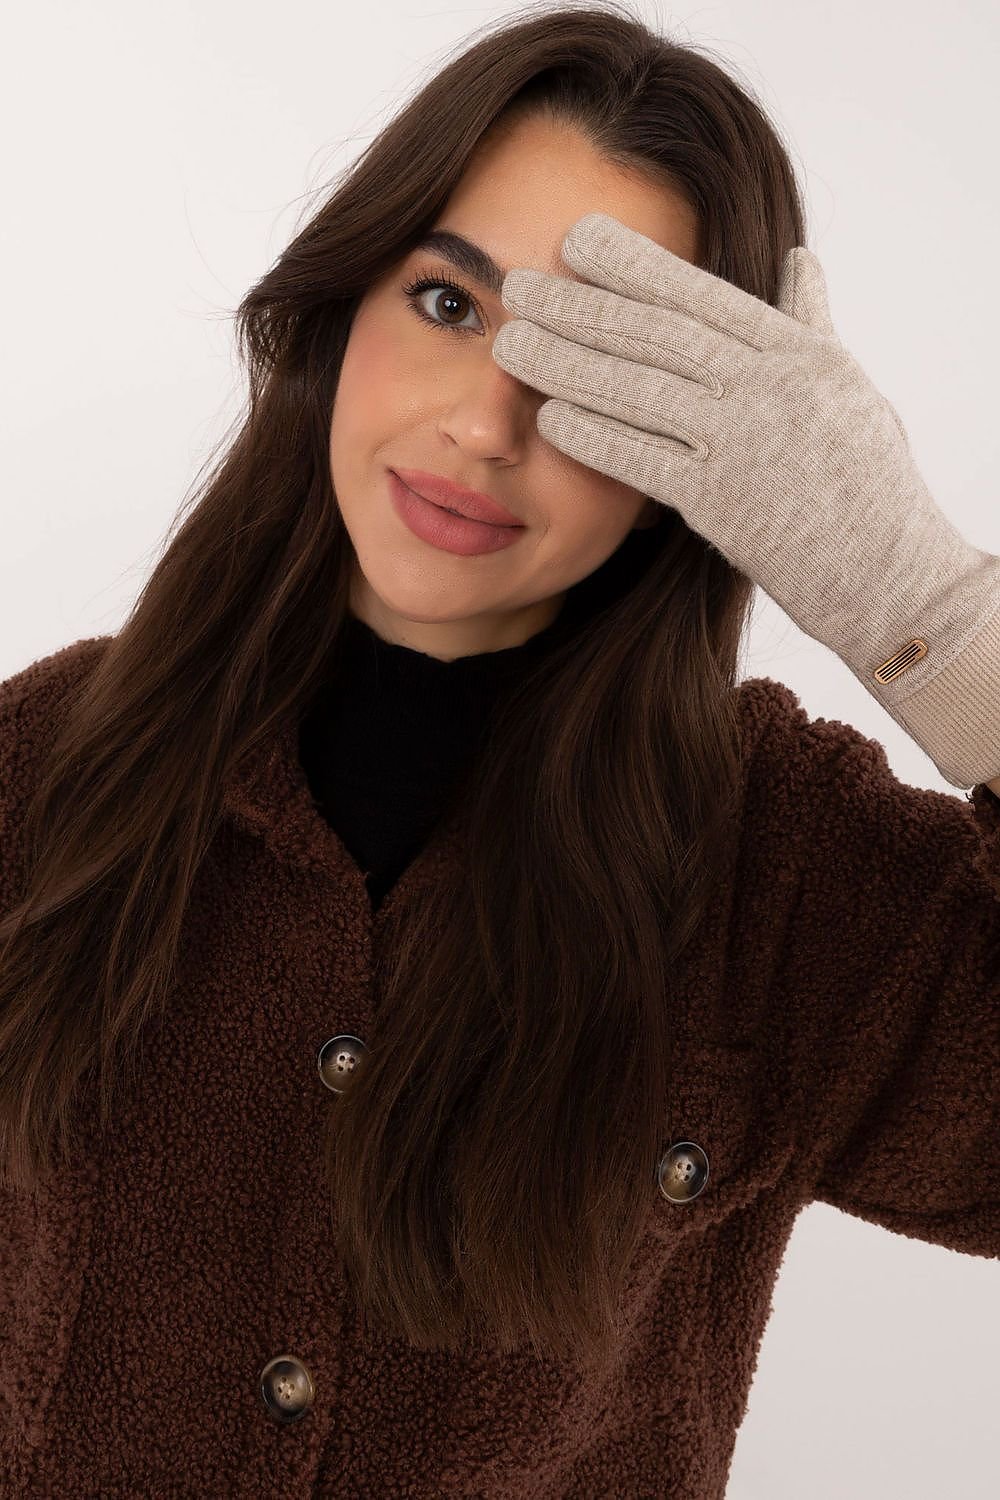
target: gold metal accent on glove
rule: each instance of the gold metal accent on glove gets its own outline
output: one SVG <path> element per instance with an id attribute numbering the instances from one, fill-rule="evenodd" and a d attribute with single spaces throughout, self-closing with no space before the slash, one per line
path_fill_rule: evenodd
<path id="1" fill-rule="evenodd" d="M 911 665 L 928 655 L 928 647 L 925 641 L 919 638 L 914 638 L 874 670 L 873 677 L 881 683 L 888 683 L 904 673 Z"/>

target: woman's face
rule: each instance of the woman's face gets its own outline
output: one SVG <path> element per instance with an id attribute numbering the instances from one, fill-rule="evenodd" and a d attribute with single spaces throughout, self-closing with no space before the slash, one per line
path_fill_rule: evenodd
<path id="1" fill-rule="evenodd" d="M 416 250 L 367 290 L 352 323 L 332 412 L 330 454 L 332 484 L 355 553 L 350 609 L 384 638 L 445 660 L 520 644 L 555 620 L 568 588 L 603 565 L 633 527 L 655 523 L 661 507 L 635 489 L 566 456 L 540 436 L 534 418 L 546 395 L 503 370 L 490 354 L 496 331 L 510 316 L 497 290 L 459 269 L 438 251 Z M 574 222 L 588 212 L 602 210 L 692 262 L 698 252 L 694 211 L 668 189 L 640 181 L 600 158 L 579 134 L 565 126 L 535 120 L 496 129 L 481 144 L 435 225 L 476 243 L 506 271 L 519 265 L 582 281 L 560 258 L 561 241 Z M 462 556 L 413 533 L 394 502 L 390 469 L 429 471 L 492 497 L 522 522 L 511 546 Z M 424 275 L 434 284 L 410 295 L 403 289 Z"/>

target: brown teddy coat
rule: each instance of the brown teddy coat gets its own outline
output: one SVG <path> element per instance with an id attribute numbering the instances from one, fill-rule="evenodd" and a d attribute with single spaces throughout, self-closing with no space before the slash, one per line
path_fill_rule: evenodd
<path id="1" fill-rule="evenodd" d="M 151 1056 L 106 1147 L 31 1201 L 0 1187 L 0 1496 L 370 1497 L 374 1500 L 721 1500 L 785 1246 L 799 1210 L 817 1199 L 895 1231 L 980 1256 L 1000 1256 L 1000 1156 L 997 1127 L 1000 973 L 1000 801 L 982 784 L 963 797 L 901 784 L 878 743 L 838 720 L 810 719 L 789 687 L 760 677 L 740 684 L 747 790 L 730 874 L 700 938 L 674 1026 L 681 1062 L 657 1179 L 636 1183 L 650 1217 L 627 1297 L 632 1323 L 620 1376 L 603 1383 L 531 1355 L 429 1353 L 388 1338 L 363 1360 L 326 1227 L 327 1201 L 318 1150 L 339 1054 L 369 1033 L 372 950 L 391 939 L 393 917 L 455 857 L 449 824 L 440 825 L 373 915 L 361 872 L 311 800 L 290 722 L 226 788 L 224 820 L 198 880 L 175 998 Z M 12 906 L 24 875 L 18 820 L 61 703 L 101 649 L 102 637 L 75 642 L 0 684 L 0 911 Z"/>

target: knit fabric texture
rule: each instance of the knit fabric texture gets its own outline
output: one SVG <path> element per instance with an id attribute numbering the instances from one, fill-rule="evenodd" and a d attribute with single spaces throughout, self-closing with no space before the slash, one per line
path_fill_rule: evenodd
<path id="1" fill-rule="evenodd" d="M 332 1240 L 319 1145 L 336 1100 L 317 1072 L 318 1050 L 331 1038 L 372 1032 L 372 956 L 392 940 L 394 919 L 453 867 L 456 826 L 445 816 L 421 839 L 417 819 L 402 837 L 418 847 L 375 911 L 364 873 L 392 867 L 391 839 L 349 832 L 363 865 L 321 810 L 299 755 L 300 723 L 288 721 L 226 783 L 222 821 L 198 874 L 174 993 L 110 1136 L 35 1197 L 0 1188 L 0 1497 L 313 1496 L 377 1500 L 721 1500 L 786 1244 L 800 1209 L 821 1200 L 892 1231 L 979 1256 L 1000 1256 L 997 1098 L 1000 979 L 1000 801 L 981 783 L 962 796 L 901 784 L 879 743 L 840 721 L 809 717 L 792 689 L 767 677 L 738 685 L 746 785 L 729 871 L 696 941 L 670 1025 L 676 1042 L 676 1085 L 664 1108 L 663 1148 L 696 1142 L 711 1164 L 705 1189 L 687 1202 L 670 1201 L 652 1178 L 634 1185 L 648 1203 L 648 1223 L 622 1295 L 628 1329 L 616 1373 L 602 1378 L 523 1350 L 423 1351 L 385 1335 L 363 1357 Z M 0 683 L 0 911 L 15 904 L 26 876 L 20 822 L 53 729 L 108 637 L 77 640 Z M 303 1363 L 315 1384 L 312 1405 L 294 1424 L 276 1421 L 261 1397 L 262 1371 L 279 1354 Z"/>
<path id="2" fill-rule="evenodd" d="M 505 275 L 502 301 L 515 316 L 497 330 L 491 354 L 511 374 L 550 397 L 537 411 L 538 431 L 556 448 L 672 508 L 741 572 L 752 578 L 805 632 L 833 650 L 879 703 L 927 753 L 946 780 L 963 791 L 994 778 L 1000 766 L 1000 557 L 975 546 L 936 503 L 913 458 L 903 421 L 835 334 L 821 262 L 806 246 L 791 246 L 783 257 L 775 305 L 685 259 L 606 213 L 591 212 L 572 225 L 560 250 L 580 281 L 520 266 Z"/>

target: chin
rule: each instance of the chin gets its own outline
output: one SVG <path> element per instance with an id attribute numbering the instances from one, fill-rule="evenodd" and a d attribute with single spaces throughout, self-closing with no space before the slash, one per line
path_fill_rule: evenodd
<path id="1" fill-rule="evenodd" d="M 482 612 L 482 598 L 459 601 L 456 597 L 441 597 L 447 586 L 443 584 L 435 595 L 419 582 L 407 589 L 404 580 L 379 580 L 377 585 L 366 576 L 363 588 L 359 591 L 352 591 L 351 606 L 355 613 L 362 614 L 373 609 L 377 613 L 386 613 L 413 624 L 430 625 L 460 623 Z"/>

